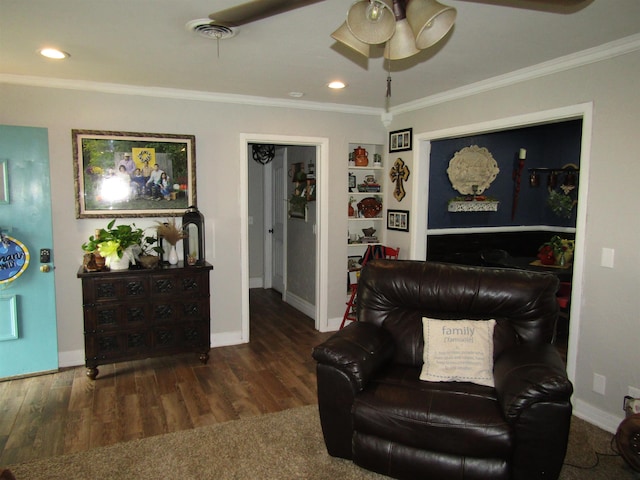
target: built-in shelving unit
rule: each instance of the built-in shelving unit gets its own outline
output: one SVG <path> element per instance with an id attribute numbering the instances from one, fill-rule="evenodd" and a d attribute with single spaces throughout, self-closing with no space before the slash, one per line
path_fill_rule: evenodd
<path id="1" fill-rule="evenodd" d="M 367 166 L 356 166 L 352 154 L 349 159 L 348 173 L 349 177 L 347 198 L 348 216 L 348 230 L 347 234 L 348 248 L 348 254 L 347 265 L 350 272 L 357 270 L 358 266 L 354 263 L 355 259 L 361 257 L 365 252 L 368 245 L 382 243 L 384 231 L 384 216 L 383 177 L 384 171 L 382 162 L 384 146 L 373 144 L 360 144 L 350 143 L 349 148 L 351 152 L 360 147 L 367 151 L 368 162 Z M 372 230 L 376 230 L 372 235 L 368 235 Z"/>

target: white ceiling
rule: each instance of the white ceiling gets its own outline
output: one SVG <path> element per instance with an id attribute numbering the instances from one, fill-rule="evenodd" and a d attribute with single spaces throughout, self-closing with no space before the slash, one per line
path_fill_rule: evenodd
<path id="1" fill-rule="evenodd" d="M 0 78 L 16 80 L 15 75 L 185 90 L 289 99 L 289 92 L 304 92 L 300 101 L 318 102 L 381 108 L 385 106 L 386 66 L 380 51 L 376 57 L 368 60 L 335 42 L 329 35 L 344 21 L 351 0 L 328 0 L 239 27 L 236 37 L 219 41 L 219 57 L 217 41 L 186 30 L 187 22 L 245 2 L 237 0 L 0 0 Z M 392 62 L 392 107 L 596 47 L 640 32 L 640 0 L 586 0 L 581 10 L 568 14 L 494 5 L 507 0 L 440 0 L 458 9 L 457 24 L 442 42 L 410 59 Z M 40 57 L 35 51 L 45 46 L 55 46 L 71 54 L 69 60 L 58 62 Z M 338 92 L 329 90 L 325 85 L 336 78 L 348 83 L 348 88 Z"/>

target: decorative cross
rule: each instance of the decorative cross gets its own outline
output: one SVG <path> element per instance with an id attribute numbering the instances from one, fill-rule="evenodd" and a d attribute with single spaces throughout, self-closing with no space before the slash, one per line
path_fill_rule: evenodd
<path id="1" fill-rule="evenodd" d="M 390 171 L 390 176 L 391 180 L 395 183 L 393 194 L 396 199 L 400 201 L 405 197 L 406 193 L 404 189 L 403 182 L 408 180 L 410 173 L 409 168 L 406 166 L 401 158 L 398 158 L 395 162 L 393 166 Z"/>

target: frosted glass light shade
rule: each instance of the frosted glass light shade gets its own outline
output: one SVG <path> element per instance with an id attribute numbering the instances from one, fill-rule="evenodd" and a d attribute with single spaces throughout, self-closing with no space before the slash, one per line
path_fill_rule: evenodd
<path id="1" fill-rule="evenodd" d="M 370 49 L 369 44 L 364 43 L 359 40 L 353 35 L 345 22 L 335 31 L 331 35 L 331 37 L 343 44 L 353 49 L 364 56 L 369 57 Z"/>
<path id="2" fill-rule="evenodd" d="M 453 26 L 456 18 L 457 12 L 455 8 L 441 4 L 435 0 L 410 0 L 406 10 L 406 16 L 415 36 L 417 48 L 424 49 L 433 45 L 443 38 Z"/>
<path id="3" fill-rule="evenodd" d="M 370 21 L 367 17 L 367 10 L 370 5 L 369 0 L 362 0 L 353 4 L 348 13 L 346 22 L 349 29 L 354 36 L 359 40 L 367 44 L 379 44 L 388 41 L 394 33 L 395 29 L 395 16 L 392 7 L 391 0 L 371 0 L 379 2 L 382 7 L 382 13 L 377 21 Z"/>

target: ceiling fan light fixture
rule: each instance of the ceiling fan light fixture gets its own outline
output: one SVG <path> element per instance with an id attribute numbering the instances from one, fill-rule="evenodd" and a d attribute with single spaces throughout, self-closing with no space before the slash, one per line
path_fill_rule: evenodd
<path id="1" fill-rule="evenodd" d="M 370 49 L 370 45 L 359 40 L 353 35 L 345 22 L 334 32 L 331 35 L 332 38 L 358 52 L 366 57 L 369 57 Z"/>
<path id="2" fill-rule="evenodd" d="M 397 21 L 395 33 L 385 45 L 384 58 L 390 60 L 397 60 L 410 57 L 416 54 L 420 51 L 416 46 L 415 38 L 412 30 L 406 18 Z"/>
<path id="3" fill-rule="evenodd" d="M 391 38 L 395 30 L 395 17 L 392 8 L 392 4 L 391 0 L 360 0 L 352 5 L 348 12 L 346 22 L 349 29 L 354 36 L 360 41 L 370 45 L 384 43 Z"/>
<path id="4" fill-rule="evenodd" d="M 407 19 L 413 31 L 417 48 L 421 49 L 425 49 L 435 44 L 443 38 L 454 25 L 457 13 L 456 9 L 442 4 L 434 0 L 410 0 L 407 5 L 406 12 Z"/>

